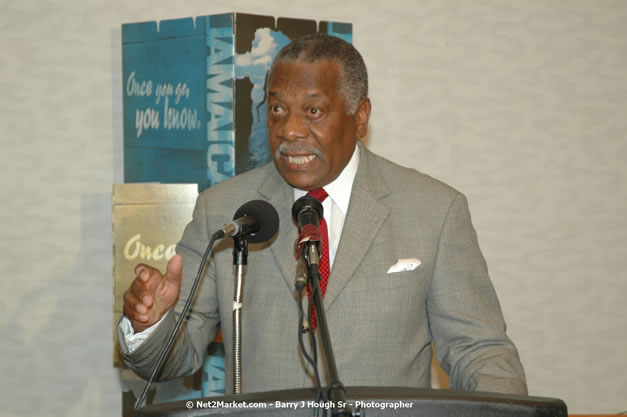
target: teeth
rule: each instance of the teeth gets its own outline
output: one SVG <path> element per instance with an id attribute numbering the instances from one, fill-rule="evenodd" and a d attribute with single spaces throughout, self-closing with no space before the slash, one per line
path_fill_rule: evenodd
<path id="1" fill-rule="evenodd" d="M 315 155 L 308 155 L 310 156 L 295 157 L 291 156 L 287 156 L 289 163 L 298 165 L 305 164 L 311 161 L 315 158 Z"/>

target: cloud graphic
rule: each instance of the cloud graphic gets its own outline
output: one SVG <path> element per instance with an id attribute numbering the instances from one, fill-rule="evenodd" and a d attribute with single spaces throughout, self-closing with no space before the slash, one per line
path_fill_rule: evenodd
<path id="1" fill-rule="evenodd" d="M 274 57 L 282 47 L 289 43 L 289 38 L 280 32 L 274 31 L 269 28 L 260 28 L 256 30 L 254 39 L 251 46 L 251 50 L 243 54 L 237 54 L 235 59 L 236 69 L 236 78 L 241 78 L 248 77 L 256 84 L 263 80 L 272 63 Z"/>
<path id="2" fill-rule="evenodd" d="M 271 32 L 273 32 L 268 28 L 261 28 L 256 31 L 255 35 L 255 39 L 253 42 L 253 47 L 251 53 L 253 56 L 258 57 L 265 55 L 269 56 L 273 56 L 277 48 L 277 45 Z"/>
<path id="3" fill-rule="evenodd" d="M 266 55 L 256 59 L 255 60 L 253 64 L 256 65 L 263 65 L 268 67 L 270 66 L 272 61 L 272 57 L 270 55 Z"/>
<path id="4" fill-rule="evenodd" d="M 252 45 L 251 51 L 236 56 L 236 66 L 246 66 L 257 65 L 265 67 L 264 69 L 268 69 L 279 48 L 274 36 L 279 33 L 273 31 L 268 28 L 261 28 L 256 30 L 254 39 Z"/>

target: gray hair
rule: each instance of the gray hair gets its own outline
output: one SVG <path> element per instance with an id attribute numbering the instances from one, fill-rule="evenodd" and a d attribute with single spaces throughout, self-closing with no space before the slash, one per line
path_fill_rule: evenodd
<path id="1" fill-rule="evenodd" d="M 282 49 L 275 58 L 269 73 L 270 78 L 274 69 L 279 63 L 289 62 L 313 63 L 326 60 L 337 63 L 340 67 L 340 92 L 346 100 L 348 114 L 354 114 L 361 100 L 368 96 L 368 79 L 366 66 L 361 55 L 354 46 L 338 37 L 321 33 L 316 33 L 303 36 L 293 41 Z"/>

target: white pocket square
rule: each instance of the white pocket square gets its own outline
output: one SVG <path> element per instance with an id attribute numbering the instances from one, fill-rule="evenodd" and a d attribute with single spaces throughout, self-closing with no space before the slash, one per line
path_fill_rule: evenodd
<path id="1" fill-rule="evenodd" d="M 387 274 L 399 272 L 410 271 L 415 269 L 421 265 L 421 261 L 416 258 L 406 258 L 404 259 L 400 259 L 388 269 Z"/>

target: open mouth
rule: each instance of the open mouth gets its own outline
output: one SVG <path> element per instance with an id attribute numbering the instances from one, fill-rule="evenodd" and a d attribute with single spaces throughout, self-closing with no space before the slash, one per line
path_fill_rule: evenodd
<path id="1" fill-rule="evenodd" d="M 302 165 L 306 164 L 310 162 L 316 157 L 315 155 L 301 156 L 294 156 L 284 155 L 288 158 L 287 159 L 290 164 L 298 165 Z"/>

